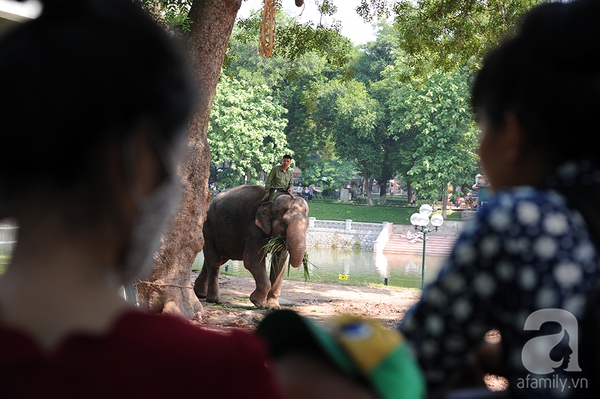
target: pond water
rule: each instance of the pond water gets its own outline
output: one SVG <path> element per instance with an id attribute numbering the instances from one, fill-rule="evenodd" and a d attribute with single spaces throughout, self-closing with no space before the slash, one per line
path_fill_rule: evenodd
<path id="1" fill-rule="evenodd" d="M 398 287 L 421 288 L 422 255 L 408 254 L 386 254 L 350 249 L 314 248 L 308 248 L 310 277 L 309 282 L 333 282 L 350 285 L 373 283 L 384 284 L 386 277 L 388 285 Z M 442 265 L 444 257 L 426 255 L 425 283 L 435 279 Z M 230 261 L 221 267 L 221 272 L 238 276 L 252 276 L 245 268 L 242 261 Z M 303 267 L 296 269 L 291 268 L 288 277 L 286 269 L 284 279 L 304 280 Z M 200 269 L 204 259 L 201 251 L 194 263 L 194 269 Z"/>

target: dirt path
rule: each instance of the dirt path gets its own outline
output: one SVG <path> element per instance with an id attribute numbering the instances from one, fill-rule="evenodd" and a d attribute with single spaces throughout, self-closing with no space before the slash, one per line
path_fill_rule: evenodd
<path id="1" fill-rule="evenodd" d="M 413 289 L 389 288 L 377 288 L 365 286 L 350 286 L 338 284 L 325 284 L 284 280 L 280 302 L 283 308 L 291 309 L 318 322 L 335 315 L 347 313 L 375 319 L 391 328 L 397 325 L 403 318 L 408 308 L 420 298 L 420 291 Z M 268 311 L 256 308 L 249 300 L 249 296 L 256 286 L 252 277 L 243 277 L 220 275 L 219 282 L 222 304 L 211 304 L 202 299 L 204 313 L 201 323 L 204 328 L 219 331 L 227 331 L 235 328 L 254 329 Z M 486 374 L 485 383 L 490 390 L 497 391 L 507 389 L 508 383 L 504 378 Z M 488 333 L 488 340 L 497 342 L 500 336 L 496 333 Z M 192 284 L 197 275 L 195 271 L 192 278 Z"/>
<path id="2" fill-rule="evenodd" d="M 282 307 L 292 309 L 303 315 L 319 321 L 334 315 L 346 313 L 372 318 L 390 326 L 395 326 L 401 321 L 408 308 L 419 299 L 420 291 L 412 289 L 378 288 L 363 286 L 348 286 L 339 284 L 322 284 L 284 280 L 280 302 Z M 254 290 L 255 284 L 253 278 L 224 275 L 220 275 L 220 293 L 223 303 L 218 305 L 207 303 L 203 299 L 204 314 L 201 324 L 207 328 L 221 331 L 236 328 L 253 329 L 268 311 L 256 308 L 249 300 L 250 293 Z"/>

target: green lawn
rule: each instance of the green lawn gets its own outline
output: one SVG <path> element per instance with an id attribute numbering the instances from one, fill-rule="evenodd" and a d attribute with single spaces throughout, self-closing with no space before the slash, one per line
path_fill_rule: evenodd
<path id="1" fill-rule="evenodd" d="M 370 222 L 377 223 L 388 222 L 402 225 L 410 225 L 410 217 L 413 213 L 418 212 L 418 207 L 410 206 L 375 206 L 357 205 L 350 203 L 346 203 L 314 200 L 309 203 L 309 216 L 314 217 L 319 220 L 343 220 L 350 219 L 357 222 Z M 448 215 L 446 220 L 461 220 L 459 212 L 448 211 Z"/>

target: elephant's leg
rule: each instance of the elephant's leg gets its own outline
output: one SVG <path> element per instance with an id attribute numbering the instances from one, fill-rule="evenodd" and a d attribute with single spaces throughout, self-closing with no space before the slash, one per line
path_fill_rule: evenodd
<path id="1" fill-rule="evenodd" d="M 205 259 L 200 273 L 196 279 L 194 283 L 194 292 L 198 298 L 206 298 L 207 292 L 207 287 L 208 277 L 206 260 Z"/>
<path id="2" fill-rule="evenodd" d="M 219 288 L 219 278 L 220 266 L 225 263 L 229 259 L 222 257 L 218 257 L 217 261 L 209 267 L 207 269 L 207 275 L 208 279 L 206 301 L 210 303 L 220 303 Z"/>
<path id="3" fill-rule="evenodd" d="M 279 298 L 281 291 L 282 284 L 287 256 L 287 251 L 284 251 L 282 255 L 278 255 L 283 257 L 281 265 L 278 269 L 271 266 L 270 271 L 270 276 L 271 288 L 268 294 L 267 299 L 267 308 L 280 308 L 279 302 Z"/>
<path id="4" fill-rule="evenodd" d="M 244 266 L 250 271 L 254 278 L 256 285 L 256 289 L 251 293 L 250 298 L 251 302 L 258 308 L 267 308 L 267 296 L 271 287 L 271 284 L 267 275 L 264 258 L 259 255 L 247 256 L 245 253 L 244 258 Z M 262 259 L 255 259 L 258 257 Z"/>
<path id="5" fill-rule="evenodd" d="M 194 286 L 194 291 L 199 298 L 203 298 L 206 297 L 206 301 L 210 303 L 219 303 L 220 300 L 219 293 L 218 281 L 220 266 L 225 263 L 228 259 L 220 256 L 215 256 L 208 251 L 205 254 L 205 259 L 200 274 L 195 281 Z"/>

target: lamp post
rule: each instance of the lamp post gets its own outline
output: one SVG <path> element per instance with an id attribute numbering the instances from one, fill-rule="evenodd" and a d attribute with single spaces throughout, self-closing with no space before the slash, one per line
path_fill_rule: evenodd
<path id="1" fill-rule="evenodd" d="M 438 214 L 431 216 L 432 212 L 432 206 L 425 204 L 420 207 L 419 212 L 411 215 L 410 222 L 414 226 L 415 230 L 423 233 L 423 247 L 422 266 L 421 289 L 423 289 L 424 285 L 425 265 L 427 232 L 437 231 L 444 221 L 442 216 Z M 428 228 L 430 222 L 433 228 Z"/>

